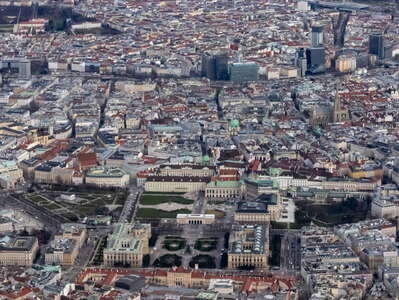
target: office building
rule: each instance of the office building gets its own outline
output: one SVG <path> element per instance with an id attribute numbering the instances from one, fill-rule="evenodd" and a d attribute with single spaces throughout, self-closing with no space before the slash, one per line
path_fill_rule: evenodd
<path id="1" fill-rule="evenodd" d="M 31 61 L 27 59 L 21 59 L 19 62 L 18 71 L 19 69 L 19 77 L 23 79 L 29 79 L 31 76 Z"/>
<path id="2" fill-rule="evenodd" d="M 299 70 L 298 70 L 301 77 L 304 77 L 306 75 L 307 69 L 307 62 L 306 58 L 302 58 L 298 60 L 298 62 L 297 66 Z"/>
<path id="3" fill-rule="evenodd" d="M 216 66 L 214 56 L 209 53 L 204 53 L 202 56 L 202 66 L 201 75 L 211 80 L 216 80 Z"/>
<path id="4" fill-rule="evenodd" d="M 323 45 L 323 26 L 317 25 L 313 26 L 312 25 L 311 39 L 311 43 L 312 47 L 318 47 L 322 45 Z"/>
<path id="5" fill-rule="evenodd" d="M 228 57 L 227 53 L 218 53 L 214 54 L 208 53 L 204 53 L 202 56 L 202 70 L 201 72 L 203 76 L 211 80 L 228 80 Z"/>
<path id="6" fill-rule="evenodd" d="M 377 55 L 378 59 L 384 59 L 385 55 L 384 54 L 384 37 L 382 33 L 374 33 L 369 36 L 369 54 Z"/>
<path id="7" fill-rule="evenodd" d="M 295 64 L 297 64 L 299 59 L 305 58 L 306 60 L 306 55 L 305 48 L 301 48 L 297 49 L 297 50 L 295 54 Z"/>
<path id="8" fill-rule="evenodd" d="M 229 79 L 228 72 L 228 58 L 227 53 L 218 53 L 220 54 L 216 54 L 215 57 L 216 80 L 227 80 Z"/>
<path id="9" fill-rule="evenodd" d="M 308 48 L 306 51 L 306 55 L 308 72 L 312 74 L 314 74 L 321 73 L 325 71 L 325 48 L 323 47 L 311 47 L 313 48 Z"/>
<path id="10" fill-rule="evenodd" d="M 254 81 L 258 80 L 258 77 L 259 67 L 256 63 L 250 62 L 248 63 L 232 63 L 230 66 L 230 80 L 234 82 L 239 82 Z"/>
<path id="11" fill-rule="evenodd" d="M 304 48 L 299 48 L 301 49 L 298 49 L 295 55 L 295 66 L 298 67 L 300 76 L 303 77 L 306 75 L 307 68 L 307 64 L 306 53 Z"/>

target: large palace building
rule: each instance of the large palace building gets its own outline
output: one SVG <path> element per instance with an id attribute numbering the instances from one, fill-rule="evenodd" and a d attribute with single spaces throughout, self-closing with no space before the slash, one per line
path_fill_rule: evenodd
<path id="1" fill-rule="evenodd" d="M 149 253 L 148 241 L 151 235 L 151 228 L 150 224 L 135 224 L 119 223 L 115 225 L 113 233 L 108 236 L 107 245 L 104 251 L 104 264 L 109 267 L 118 266 L 142 267 L 143 256 Z"/>
<path id="2" fill-rule="evenodd" d="M 265 269 L 268 267 L 269 247 L 269 242 L 268 235 L 269 237 L 268 226 L 238 225 L 234 225 L 230 236 L 228 254 L 228 267 L 233 269 L 238 268 L 250 268 Z"/>

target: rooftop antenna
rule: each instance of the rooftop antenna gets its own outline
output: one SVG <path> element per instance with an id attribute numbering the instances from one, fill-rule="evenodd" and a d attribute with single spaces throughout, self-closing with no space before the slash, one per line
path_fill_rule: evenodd
<path id="1" fill-rule="evenodd" d="M 19 30 L 19 25 L 21 13 L 22 6 L 20 6 L 19 13 L 18 14 L 17 21 L 16 32 L 20 31 Z"/>
<path id="2" fill-rule="evenodd" d="M 38 4 L 36 3 L 34 3 L 34 7 L 32 8 L 34 8 L 33 13 L 33 19 L 36 19 L 37 17 Z"/>
<path id="3" fill-rule="evenodd" d="M 240 49 L 238 52 L 237 59 L 238 63 L 241 63 L 242 61 L 242 53 Z"/>

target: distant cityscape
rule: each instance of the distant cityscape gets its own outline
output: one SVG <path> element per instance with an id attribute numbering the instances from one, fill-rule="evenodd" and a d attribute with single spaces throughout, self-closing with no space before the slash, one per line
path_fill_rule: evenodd
<path id="1" fill-rule="evenodd" d="M 0 299 L 15 300 L 326 300 L 399 300 L 399 1 L 241 0 L 158 0 L 154 1 L 110 0 L 0 0 Z"/>

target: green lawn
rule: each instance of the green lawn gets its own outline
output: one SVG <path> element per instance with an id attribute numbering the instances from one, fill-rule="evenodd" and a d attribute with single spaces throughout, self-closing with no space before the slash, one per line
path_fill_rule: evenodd
<path id="1" fill-rule="evenodd" d="M 89 205 L 85 205 L 77 207 L 76 206 L 76 210 L 78 214 L 82 217 L 93 215 L 95 215 L 94 211 L 96 207 Z"/>
<path id="2" fill-rule="evenodd" d="M 175 266 L 179 267 L 180 266 L 182 261 L 182 257 L 175 254 L 167 254 L 160 257 L 154 261 L 154 267 L 169 268 Z"/>
<path id="3" fill-rule="evenodd" d="M 118 193 L 116 196 L 115 204 L 122 205 L 125 203 L 127 196 L 127 194 L 125 193 Z"/>
<path id="4" fill-rule="evenodd" d="M 53 203 L 47 202 L 46 204 L 42 205 L 41 206 L 48 209 L 49 210 L 53 210 L 63 208 L 55 203 Z"/>
<path id="5" fill-rule="evenodd" d="M 67 192 L 57 191 L 42 192 L 43 196 L 39 193 L 32 193 L 25 195 L 25 198 L 31 202 L 39 206 L 52 211 L 58 209 L 65 207 L 69 209 L 73 214 L 64 216 L 68 218 L 76 219 L 75 214 L 82 218 L 88 216 L 99 214 L 96 210 L 105 208 L 108 205 L 114 204 L 122 206 L 126 199 L 127 195 L 127 191 L 119 191 L 115 192 L 105 191 L 96 191 L 80 192 L 76 190 Z M 59 198 L 60 194 L 74 194 L 81 199 L 80 201 L 75 203 L 70 203 Z M 62 215 L 56 212 L 54 212 L 57 214 Z"/>
<path id="6" fill-rule="evenodd" d="M 177 251 L 185 248 L 186 244 L 186 240 L 184 238 L 176 237 L 166 237 L 163 243 L 163 248 L 167 249 L 169 251 Z"/>
<path id="7" fill-rule="evenodd" d="M 170 202 L 187 205 L 191 204 L 195 201 L 188 199 L 187 199 L 181 196 L 175 195 L 142 195 L 140 199 L 140 204 L 145 205 L 156 205 L 164 203 L 170 203 Z"/>
<path id="8" fill-rule="evenodd" d="M 171 211 L 165 211 L 157 209 L 151 208 L 138 208 L 136 216 L 139 218 L 152 218 L 156 219 L 161 218 L 176 218 L 177 213 L 178 214 L 187 214 L 191 213 L 191 211 L 186 209 L 182 209 Z"/>
<path id="9" fill-rule="evenodd" d="M 196 241 L 194 247 L 195 249 L 200 251 L 207 252 L 215 250 L 217 248 L 218 238 L 201 238 Z"/>
<path id="10" fill-rule="evenodd" d="M 30 194 L 26 196 L 27 199 L 33 202 L 38 202 L 47 201 L 47 200 L 39 195 L 34 194 Z"/>

